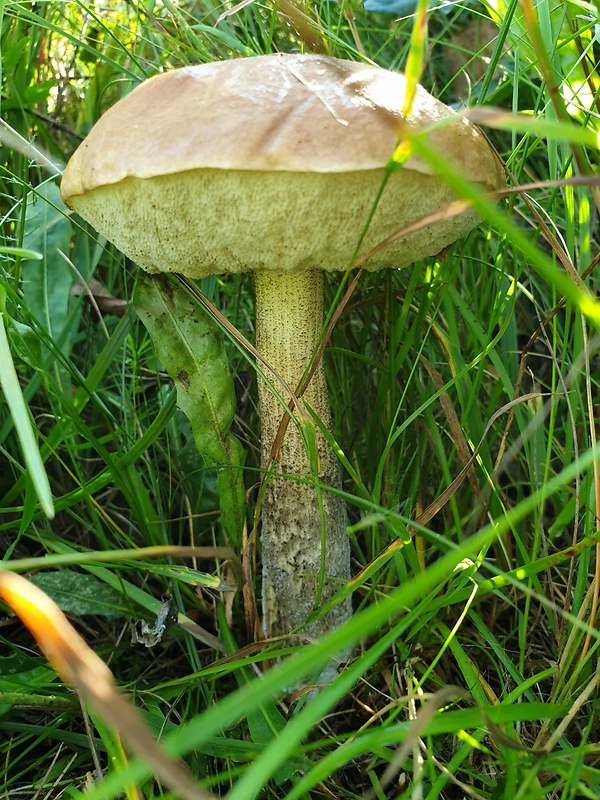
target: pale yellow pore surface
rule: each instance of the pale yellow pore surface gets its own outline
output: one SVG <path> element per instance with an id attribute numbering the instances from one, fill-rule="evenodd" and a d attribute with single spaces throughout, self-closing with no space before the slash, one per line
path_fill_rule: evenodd
<path id="1" fill-rule="evenodd" d="M 384 169 L 335 174 L 244 171 L 233 172 L 211 169 L 145 179 L 129 178 L 118 184 L 98 188 L 81 197 L 71 197 L 72 207 L 140 266 L 151 272 L 180 272 L 195 279 L 213 273 L 265 270 L 290 271 L 301 269 L 345 270 L 351 267 L 353 256 L 384 178 Z M 407 170 L 391 174 L 359 252 L 363 253 L 420 217 L 444 207 L 456 197 L 440 179 Z M 436 253 L 474 227 L 480 219 L 471 211 L 405 236 L 370 259 L 364 267 L 374 270 L 387 266 L 402 267 Z"/>

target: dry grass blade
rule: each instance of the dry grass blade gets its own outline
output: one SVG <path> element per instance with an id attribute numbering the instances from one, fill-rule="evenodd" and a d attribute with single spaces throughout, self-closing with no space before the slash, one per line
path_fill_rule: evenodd
<path id="1" fill-rule="evenodd" d="M 0 575 L 0 597 L 11 607 L 33 634 L 46 657 L 61 678 L 77 689 L 103 719 L 115 728 L 131 750 L 150 764 L 158 777 L 184 800 L 214 800 L 214 796 L 196 786 L 183 764 L 169 757 L 157 742 L 137 710 L 119 690 L 109 669 L 77 633 L 58 606 L 42 591 L 24 578 L 14 573 L 3 571 Z"/>
<path id="2" fill-rule="evenodd" d="M 7 148 L 14 150 L 40 166 L 46 170 L 52 175 L 60 175 L 62 171 L 61 167 L 50 159 L 40 148 L 35 146 L 16 131 L 4 120 L 0 119 L 0 142 Z"/>
<path id="3" fill-rule="evenodd" d="M 235 15 L 248 6 L 252 4 L 256 0 L 243 0 L 234 6 L 226 10 L 220 14 L 216 21 L 216 26 L 223 20 Z"/>
<path id="4" fill-rule="evenodd" d="M 302 43 L 308 50 L 317 53 L 328 53 L 328 47 L 326 39 L 323 36 L 320 27 L 309 15 L 306 8 L 290 0 L 277 0 L 276 5 L 280 14 L 290 22 L 297 32 Z"/>
<path id="5" fill-rule="evenodd" d="M 443 391 L 444 381 L 441 375 L 422 354 L 420 360 L 433 382 L 436 392 L 440 392 L 439 401 L 449 426 L 452 440 L 463 467 L 467 469 L 467 476 L 476 497 L 480 497 L 481 493 L 472 459 L 472 454 L 465 436 L 457 413 L 454 408 L 448 392 Z"/>

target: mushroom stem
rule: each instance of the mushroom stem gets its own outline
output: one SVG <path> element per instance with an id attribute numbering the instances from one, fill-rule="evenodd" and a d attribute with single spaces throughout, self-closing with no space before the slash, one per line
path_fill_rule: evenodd
<path id="1" fill-rule="evenodd" d="M 341 476 L 338 460 L 318 428 L 313 428 L 319 465 L 311 464 L 310 449 L 300 431 L 298 416 L 290 420 L 275 459 L 271 465 L 271 452 L 283 415 L 287 413 L 281 400 L 286 404 L 290 401 L 279 384 L 268 375 L 269 383 L 259 378 L 259 410 L 262 430 L 261 467 L 270 470 L 261 507 L 261 532 L 263 575 L 263 611 L 266 636 L 284 635 L 303 623 L 310 613 L 323 605 L 350 577 L 350 551 L 343 500 L 325 487 L 341 488 Z M 256 307 L 256 345 L 258 351 L 294 391 L 297 387 L 319 343 L 323 320 L 323 276 L 320 270 L 293 273 L 255 272 Z M 331 428 L 331 416 L 324 369 L 320 360 L 301 399 L 313 410 L 325 427 Z M 351 600 L 347 599 L 302 630 L 308 636 L 319 638 L 347 620 L 351 614 Z M 312 420 L 307 411 L 304 420 Z"/>

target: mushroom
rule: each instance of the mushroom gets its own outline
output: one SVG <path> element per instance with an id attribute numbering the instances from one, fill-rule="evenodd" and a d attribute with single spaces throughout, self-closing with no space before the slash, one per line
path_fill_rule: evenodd
<path id="1" fill-rule="evenodd" d="M 70 160 L 61 182 L 64 201 L 131 259 L 149 272 L 177 272 L 194 279 L 216 273 L 253 272 L 256 296 L 256 348 L 271 368 L 259 382 L 259 410 L 262 432 L 262 468 L 268 476 L 261 511 L 264 625 L 268 636 L 289 634 L 350 579 L 350 549 L 347 533 L 338 457 L 320 431 L 332 427 L 323 362 L 319 361 L 297 405 L 283 387 L 296 391 L 320 343 L 323 321 L 323 271 L 348 270 L 356 258 L 412 222 L 442 209 L 456 198 L 444 181 L 422 160 L 413 154 L 401 169 L 391 173 L 378 200 L 389 161 L 406 126 L 416 132 L 430 129 L 429 143 L 484 192 L 505 185 L 500 163 L 482 133 L 462 117 L 440 126 L 453 112 L 418 86 L 410 118 L 402 115 L 407 80 L 401 75 L 374 66 L 318 55 L 264 55 L 184 68 L 150 78 L 105 113 Z M 363 266 L 368 270 L 403 266 L 435 254 L 477 225 L 480 217 L 471 209 L 396 239 L 387 248 L 378 248 Z M 352 615 L 349 596 L 304 627 L 306 635 L 319 638 Z M 292 416 L 272 464 L 273 444 L 285 414 Z M 307 420 L 316 419 L 312 448 L 307 440 Z"/>

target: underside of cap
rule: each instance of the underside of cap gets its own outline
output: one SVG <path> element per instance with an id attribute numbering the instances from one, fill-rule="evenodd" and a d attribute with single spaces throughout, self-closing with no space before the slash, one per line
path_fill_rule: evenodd
<path id="1" fill-rule="evenodd" d="M 84 198 L 72 198 L 75 211 L 83 203 L 82 215 L 93 220 L 96 228 L 140 266 L 150 272 L 179 272 L 195 279 L 214 273 L 272 270 L 280 272 L 318 268 L 329 271 L 350 269 L 357 258 L 418 218 L 442 209 L 455 199 L 448 187 L 436 177 L 401 171 L 391 175 L 358 252 L 359 241 L 384 180 L 384 169 L 329 176 L 321 173 L 276 173 L 245 171 L 201 170 L 150 179 L 130 179 L 89 192 Z M 440 221 L 402 238 L 374 254 L 365 264 L 366 270 L 376 270 L 386 266 L 402 267 L 436 253 L 476 226 L 480 218 L 472 211 Z"/>

